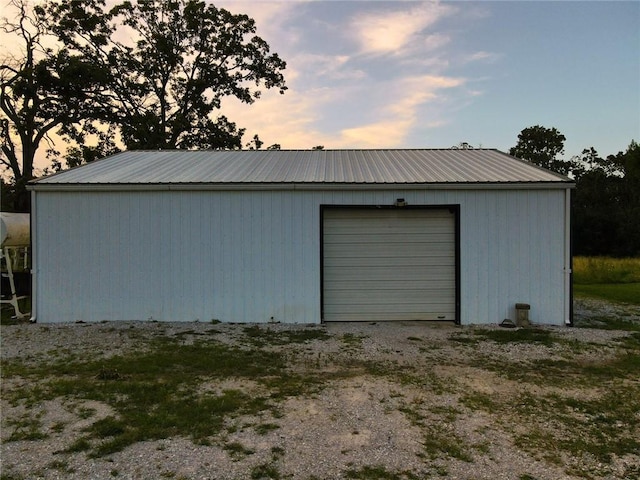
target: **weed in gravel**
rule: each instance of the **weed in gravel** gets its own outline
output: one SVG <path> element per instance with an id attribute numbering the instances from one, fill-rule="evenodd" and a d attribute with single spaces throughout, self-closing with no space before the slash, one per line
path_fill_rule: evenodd
<path id="1" fill-rule="evenodd" d="M 80 419 L 88 419 L 92 417 L 96 414 L 96 410 L 95 408 L 85 407 L 81 407 L 77 409 L 76 413 Z"/>
<path id="2" fill-rule="evenodd" d="M 68 461 L 64 460 L 55 460 L 51 462 L 47 465 L 47 469 L 55 470 L 59 471 L 63 473 L 73 473 L 75 470 L 69 466 L 69 465 Z"/>
<path id="3" fill-rule="evenodd" d="M 429 411 L 434 414 L 438 415 L 442 418 L 448 422 L 452 423 L 462 412 L 461 410 L 453 406 L 434 405 L 434 406 L 429 407 Z"/>
<path id="4" fill-rule="evenodd" d="M 419 477 L 409 471 L 397 472 L 388 471 L 383 465 L 378 465 L 374 466 L 364 466 L 359 469 L 350 469 L 344 472 L 345 477 L 348 479 L 375 480 L 417 480 Z"/>
<path id="5" fill-rule="evenodd" d="M 640 440 L 637 436 L 640 421 L 637 417 L 637 413 L 640 409 L 640 387 L 619 386 L 611 386 L 600 396 L 589 400 L 556 394 L 540 395 L 529 393 L 521 393 L 507 406 L 497 403 L 492 407 L 493 411 L 510 419 L 514 425 L 530 425 L 526 432 L 515 433 L 515 445 L 522 449 L 539 455 L 547 461 L 559 465 L 563 463 L 563 453 L 572 458 L 578 458 L 583 455 L 589 455 L 604 465 L 609 465 L 615 456 L 619 458 L 640 451 Z M 577 471 L 582 467 L 574 467 Z"/>
<path id="6" fill-rule="evenodd" d="M 479 329 L 474 330 L 474 335 L 502 344 L 515 343 L 534 343 L 549 346 L 553 345 L 556 341 L 550 330 L 534 328 L 521 328 L 513 330 L 501 330 Z"/>
<path id="7" fill-rule="evenodd" d="M 358 335 L 350 333 L 346 333 L 342 335 L 341 340 L 344 346 L 351 350 L 357 350 L 362 348 L 362 341 L 368 337 L 364 335 Z"/>
<path id="8" fill-rule="evenodd" d="M 81 437 L 72 442 L 69 446 L 59 453 L 75 453 L 87 451 L 91 449 L 91 444 L 87 438 Z"/>
<path id="9" fill-rule="evenodd" d="M 324 329 L 316 327 L 307 327 L 302 329 L 288 330 L 274 330 L 267 326 L 255 325 L 244 327 L 243 333 L 251 345 L 262 347 L 268 345 L 276 345 L 299 344 L 317 340 L 326 340 L 330 338 Z"/>
<path id="10" fill-rule="evenodd" d="M 282 478 L 279 468 L 277 466 L 267 462 L 253 467 L 251 471 L 251 479 L 255 479 L 259 480 L 266 479 L 278 480 Z"/>
<path id="11" fill-rule="evenodd" d="M 16 472 L 6 471 L 6 467 L 5 469 L 4 467 L 2 473 L 0 473 L 0 480 L 24 480 L 24 477 Z"/>
<path id="12" fill-rule="evenodd" d="M 446 420 L 445 418 L 450 418 L 448 411 L 444 418 L 441 417 L 435 419 L 426 417 L 419 405 L 404 403 L 397 409 L 405 415 L 412 425 L 419 427 L 423 434 L 423 445 L 426 452 L 432 460 L 444 455 L 464 461 L 471 462 L 472 458 L 467 452 L 468 449 L 462 440 L 456 433 L 452 423 Z"/>
<path id="13" fill-rule="evenodd" d="M 456 343 L 461 344 L 474 346 L 479 344 L 480 340 L 477 338 L 471 337 L 466 334 L 461 333 L 457 333 L 450 336 L 450 340 Z"/>
<path id="14" fill-rule="evenodd" d="M 7 422 L 7 426 L 12 427 L 13 431 L 7 440 L 11 442 L 16 441 L 32 441 L 45 439 L 49 436 L 41 430 L 42 424 L 39 416 L 33 417 L 25 416 L 18 420 Z"/>
<path id="15" fill-rule="evenodd" d="M 470 391 L 462 396 L 460 399 L 460 402 L 472 411 L 481 410 L 490 412 L 495 411 L 498 401 L 490 395 L 480 392 L 474 391 Z"/>
<path id="16" fill-rule="evenodd" d="M 251 473 L 251 479 L 267 479 L 278 480 L 282 478 L 282 475 L 277 464 L 280 459 L 284 456 L 284 450 L 280 447 L 274 446 L 271 450 L 271 461 L 260 464 L 252 468 Z"/>
<path id="17" fill-rule="evenodd" d="M 247 448 L 239 442 L 235 441 L 236 442 L 231 442 L 224 445 L 223 449 L 228 452 L 231 457 L 234 461 L 238 461 L 247 456 L 254 454 L 255 452 L 254 450 Z"/>
<path id="18" fill-rule="evenodd" d="M 67 425 L 63 422 L 55 422 L 51 427 L 51 431 L 55 433 L 61 433 L 65 430 L 66 426 Z"/>
<path id="19" fill-rule="evenodd" d="M 277 424 L 271 423 L 264 423 L 257 425 L 255 428 L 256 433 L 260 435 L 265 435 L 271 431 L 279 429 L 281 427 Z"/>

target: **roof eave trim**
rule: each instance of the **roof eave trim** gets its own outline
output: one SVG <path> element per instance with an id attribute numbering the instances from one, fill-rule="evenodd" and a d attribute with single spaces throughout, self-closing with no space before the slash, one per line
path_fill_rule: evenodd
<path id="1" fill-rule="evenodd" d="M 280 190 L 284 191 L 299 190 L 530 190 L 575 188 L 575 182 L 559 181 L 544 182 L 537 181 L 523 182 L 461 182 L 439 183 L 334 183 L 183 183 L 137 184 L 118 183 L 110 184 L 86 183 L 79 184 L 51 183 L 37 183 L 26 186 L 28 190 L 37 191 L 101 191 L 234 191 L 253 191 Z"/>

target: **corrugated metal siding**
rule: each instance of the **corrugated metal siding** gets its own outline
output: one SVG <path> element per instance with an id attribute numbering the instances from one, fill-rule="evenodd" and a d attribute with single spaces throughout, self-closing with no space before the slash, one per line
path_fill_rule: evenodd
<path id="1" fill-rule="evenodd" d="M 322 150 L 318 151 L 128 151 L 87 165 L 38 180 L 34 185 L 91 184 L 267 184 L 276 183 L 397 184 L 540 182 L 563 183 L 569 179 L 519 160 L 496 150 Z"/>
<path id="2" fill-rule="evenodd" d="M 320 205 L 390 205 L 398 198 L 405 198 L 410 205 L 460 205 L 461 323 L 494 323 L 513 316 L 516 302 L 531 303 L 530 318 L 536 323 L 563 324 L 564 297 L 563 268 L 564 227 L 564 190 L 499 191 L 495 190 L 395 190 L 385 191 L 359 191 L 169 192 L 37 192 L 35 209 L 36 309 L 39 322 L 115 320 L 208 320 L 264 322 L 270 320 L 305 323 L 320 323 Z"/>

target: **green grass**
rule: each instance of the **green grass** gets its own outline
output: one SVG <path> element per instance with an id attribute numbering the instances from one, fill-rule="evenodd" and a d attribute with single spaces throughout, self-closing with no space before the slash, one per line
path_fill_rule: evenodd
<path id="1" fill-rule="evenodd" d="M 388 470 L 382 465 L 377 465 L 375 466 L 364 466 L 359 469 L 350 469 L 345 472 L 345 478 L 350 479 L 373 480 L 417 480 L 419 477 L 408 471 L 398 472 L 393 472 Z"/>
<path id="2" fill-rule="evenodd" d="M 499 330 L 479 329 L 474 330 L 474 335 L 502 344 L 515 343 L 532 343 L 550 346 L 555 342 L 551 331 L 533 328 L 521 329 L 503 329 Z"/>
<path id="3" fill-rule="evenodd" d="M 601 284 L 603 283 L 578 284 L 574 283 L 574 294 L 578 297 L 587 297 L 603 299 L 611 302 L 632 304 L 636 305 L 640 305 L 640 283 Z"/>
<path id="4" fill-rule="evenodd" d="M 8 393 L 10 402 L 31 405 L 43 400 L 62 397 L 78 400 L 93 400 L 106 403 L 114 409 L 115 415 L 96 421 L 66 451 L 90 451 L 91 456 L 101 456 L 116 452 L 139 441 L 160 439 L 178 435 L 189 436 L 194 442 L 205 444 L 222 429 L 226 418 L 242 414 L 252 414 L 275 409 L 278 401 L 291 393 L 300 394 L 312 387 L 317 388 L 320 381 L 314 377 L 301 377 L 288 371 L 286 361 L 280 354 L 258 349 L 247 350 L 228 346 L 212 340 L 185 345 L 174 339 L 163 338 L 152 341 L 150 350 L 101 360 L 66 360 L 34 366 L 9 361 L 5 363 L 3 375 L 7 378 L 18 375 L 30 380 L 24 387 Z M 268 386 L 270 390 L 269 396 L 258 396 L 251 392 L 240 389 L 231 389 L 216 393 L 197 391 L 201 382 L 225 378 L 247 378 Z M 15 440 L 42 435 L 34 422 L 16 426 Z M 117 372 L 117 375 L 104 375 L 104 372 Z"/>
<path id="5" fill-rule="evenodd" d="M 573 257 L 573 271 L 574 293 L 577 296 L 598 298 L 613 302 L 640 305 L 640 258 L 583 257 Z"/>
<path id="6" fill-rule="evenodd" d="M 269 326 L 256 325 L 252 325 L 244 328 L 244 334 L 252 345 L 260 347 L 267 345 L 280 345 L 305 343 L 317 340 L 327 340 L 329 336 L 324 329 L 315 326 L 304 329 L 288 330 L 284 330 L 280 331 L 271 329 Z"/>
<path id="7" fill-rule="evenodd" d="M 574 293 L 577 296 L 598 298 L 613 302 L 640 305 L 640 258 L 583 257 L 573 257 L 573 271 Z"/>
<path id="8" fill-rule="evenodd" d="M 622 258 L 600 257 L 573 257 L 573 279 L 575 284 L 609 284 L 632 283 L 640 283 L 640 258 Z"/>

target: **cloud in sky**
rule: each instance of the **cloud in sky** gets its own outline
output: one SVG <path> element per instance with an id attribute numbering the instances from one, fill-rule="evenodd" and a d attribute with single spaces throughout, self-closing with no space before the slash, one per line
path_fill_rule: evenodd
<path id="1" fill-rule="evenodd" d="M 434 25 L 441 19 L 451 14 L 456 10 L 454 7 L 437 3 L 426 3 L 416 4 L 410 8 L 406 9 L 407 3 L 399 3 L 391 10 L 387 8 L 357 14 L 349 21 L 348 28 L 355 38 L 361 52 L 367 54 L 385 54 L 402 55 L 425 48 L 432 49 L 446 44 L 449 40 L 448 36 L 438 33 L 424 34 L 425 29 Z"/>
<path id="2" fill-rule="evenodd" d="M 330 148 L 402 147 L 415 127 L 430 128 L 447 123 L 447 117 L 439 117 L 449 96 L 445 92 L 457 89 L 458 94 L 471 95 L 458 88 L 466 84 L 466 78 L 446 74 L 450 63 L 445 52 L 452 39 L 451 34 L 438 26 L 440 21 L 458 12 L 458 7 L 434 2 L 357 2 L 267 3 L 231 2 L 221 5 L 234 11 L 243 11 L 257 20 L 258 32 L 288 64 L 285 73 L 289 88 L 284 97 L 267 92 L 255 105 L 247 106 L 231 101 L 224 103 L 225 114 L 247 128 L 248 139 L 258 132 L 266 144 L 279 143 L 284 148 L 309 148 L 320 143 Z M 335 9 L 324 16 L 317 10 L 324 6 Z M 428 114 L 423 118 L 425 105 L 430 107 Z"/>
<path id="3" fill-rule="evenodd" d="M 215 0 L 215 5 L 255 18 L 258 34 L 287 62 L 285 75 L 289 89 L 284 96 L 268 89 L 254 105 L 244 105 L 233 99 L 224 99 L 222 112 L 246 131 L 245 142 L 258 133 L 266 145 L 279 142 L 283 148 L 309 148 L 320 143 L 328 148 L 445 147 L 465 141 L 506 150 L 515 143 L 519 130 L 536 123 L 560 129 L 567 137 L 565 148 L 567 158 L 592 145 L 604 155 L 624 149 L 632 138 L 639 139 L 640 123 L 637 113 L 640 106 L 638 43 L 637 19 L 640 8 L 638 2 L 449 2 L 393 1 Z M 48 164 L 42 153 L 38 166 L 42 168 Z"/>

